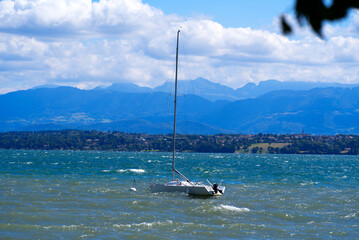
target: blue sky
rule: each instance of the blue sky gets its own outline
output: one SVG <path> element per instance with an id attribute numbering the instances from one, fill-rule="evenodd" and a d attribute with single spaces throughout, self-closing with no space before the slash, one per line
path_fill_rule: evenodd
<path id="1" fill-rule="evenodd" d="M 269 79 L 276 79 L 282 81 L 312 81 L 354 83 L 359 83 L 359 12 L 353 11 L 349 20 L 333 25 L 326 25 L 324 29 L 325 40 L 317 38 L 307 27 L 299 28 L 295 23 L 292 8 L 294 1 L 282 0 L 269 1 L 263 0 L 244 1 L 240 0 L 191 0 L 97 0 L 60 0 L 52 1 L 30 0 L 1 0 L 0 5 L 0 94 L 46 84 L 66 85 L 86 89 L 90 89 L 100 85 L 110 85 L 117 82 L 131 82 L 143 86 L 154 87 L 173 79 L 174 71 L 175 38 L 177 29 L 181 26 L 180 67 L 186 65 L 186 71 L 180 68 L 180 79 L 203 77 L 211 81 L 235 88 L 241 87 L 250 81 L 256 83 Z M 295 27 L 295 35 L 288 38 L 280 34 L 278 18 L 282 13 L 287 14 L 287 18 Z"/>
<path id="2" fill-rule="evenodd" d="M 249 27 L 258 28 L 269 25 L 280 13 L 289 12 L 292 10 L 293 1 L 283 0 L 268 1 L 262 0 L 250 0 L 252 1 L 244 0 L 172 0 L 168 1 L 158 0 L 145 0 L 143 2 L 161 9 L 165 14 L 176 14 L 187 17 L 194 17 L 200 15 L 204 15 L 213 20 L 220 23 L 225 27 Z"/>

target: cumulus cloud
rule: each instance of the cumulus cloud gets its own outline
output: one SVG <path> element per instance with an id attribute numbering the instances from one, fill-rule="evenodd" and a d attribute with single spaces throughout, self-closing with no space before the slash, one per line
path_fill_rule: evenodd
<path id="1" fill-rule="evenodd" d="M 129 81 L 144 86 L 156 86 L 173 77 L 176 31 L 181 25 L 181 54 L 186 54 L 185 60 L 190 72 L 185 76 L 181 70 L 180 78 L 184 79 L 202 77 L 236 88 L 248 82 L 257 82 L 268 79 L 318 81 L 358 82 L 359 73 L 357 69 L 359 40 L 354 36 L 341 35 L 335 28 L 326 28 L 330 32 L 328 40 L 322 40 L 309 33 L 302 34 L 301 38 L 289 39 L 277 33 L 267 30 L 247 28 L 225 28 L 221 24 L 204 17 L 187 19 L 174 15 L 166 15 L 160 10 L 143 3 L 139 0 L 102 0 L 95 2 L 88 0 L 58 0 L 54 1 L 34 0 L 2 0 L 0 4 L 0 81 L 2 85 L 1 93 L 14 89 L 28 88 L 40 84 L 51 83 L 88 88 L 120 81 Z M 354 24 L 346 28 L 355 31 Z M 353 24 L 359 19 L 355 14 Z"/>

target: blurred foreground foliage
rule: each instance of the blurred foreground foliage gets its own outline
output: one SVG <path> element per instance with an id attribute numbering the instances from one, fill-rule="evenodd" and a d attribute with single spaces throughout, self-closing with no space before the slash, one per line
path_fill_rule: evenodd
<path id="1" fill-rule="evenodd" d="M 294 8 L 295 13 L 297 21 L 302 27 L 306 21 L 318 36 L 322 37 L 322 27 L 324 21 L 334 21 L 346 18 L 350 9 L 359 9 L 359 0 L 332 0 L 331 4 L 328 6 L 321 0 L 296 0 Z M 292 33 L 292 27 L 287 21 L 283 14 L 281 17 L 281 26 L 283 34 L 288 34 Z"/>

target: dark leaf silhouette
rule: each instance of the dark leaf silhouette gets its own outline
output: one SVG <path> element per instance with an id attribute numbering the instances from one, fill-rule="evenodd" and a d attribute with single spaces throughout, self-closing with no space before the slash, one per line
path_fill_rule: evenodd
<path id="1" fill-rule="evenodd" d="M 326 6 L 323 2 L 323 0 L 296 0 L 295 9 L 296 17 L 299 24 L 303 26 L 305 22 L 309 23 L 314 32 L 322 38 L 322 26 L 324 21 L 334 21 L 342 19 L 347 17 L 348 11 L 352 8 L 359 8 L 359 0 L 333 0 L 331 6 Z M 281 26 L 283 34 L 289 34 L 292 32 L 290 27 L 283 15 L 281 18 Z"/>
<path id="2" fill-rule="evenodd" d="M 282 31 L 284 34 L 288 34 L 292 33 L 292 30 L 290 26 L 286 21 L 285 17 L 282 14 L 281 19 L 281 23 Z"/>

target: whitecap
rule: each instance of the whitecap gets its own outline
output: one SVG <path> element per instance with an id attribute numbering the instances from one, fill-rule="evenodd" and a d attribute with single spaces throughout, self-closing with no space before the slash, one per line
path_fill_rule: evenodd
<path id="1" fill-rule="evenodd" d="M 221 204 L 220 207 L 215 207 L 215 209 L 220 210 L 224 210 L 222 209 L 226 210 L 238 212 L 250 212 L 250 209 L 246 208 L 239 208 L 234 206 Z"/>
<path id="2" fill-rule="evenodd" d="M 129 224 L 114 224 L 113 226 L 117 228 L 121 228 L 126 227 L 130 228 L 132 226 Z"/>
<path id="3" fill-rule="evenodd" d="M 82 225 L 77 225 L 74 224 L 70 225 L 64 225 L 60 226 L 61 228 L 66 229 L 76 229 L 80 227 L 82 227 Z"/>
<path id="4" fill-rule="evenodd" d="M 26 162 L 25 164 L 29 165 L 34 163 L 32 162 Z"/>
<path id="5" fill-rule="evenodd" d="M 302 186 L 315 185 L 319 183 L 317 182 L 313 182 L 309 181 L 309 182 L 300 183 L 301 187 Z"/>
<path id="6" fill-rule="evenodd" d="M 39 226 L 37 225 L 38 228 L 49 229 L 77 229 L 83 226 L 81 223 L 81 225 L 77 225 L 71 224 L 73 225 L 63 225 L 57 226 L 53 225 L 49 226 Z"/>
<path id="7" fill-rule="evenodd" d="M 103 170 L 100 172 L 106 172 L 106 173 L 111 171 L 109 170 Z"/>
<path id="8" fill-rule="evenodd" d="M 357 213 L 353 213 L 351 214 L 347 215 L 343 218 L 352 218 L 357 216 Z"/>
<path id="9" fill-rule="evenodd" d="M 138 227 L 147 227 L 160 226 L 167 225 L 171 225 L 174 223 L 170 220 L 166 220 L 166 221 L 146 222 L 139 223 L 125 224 L 114 224 L 113 226 L 118 228 L 129 227 L 127 228 Z"/>
<path id="10" fill-rule="evenodd" d="M 160 161 L 158 160 L 149 160 L 146 162 L 151 163 L 160 163 Z"/>
<path id="11" fill-rule="evenodd" d="M 90 236 L 92 237 L 94 235 L 91 235 L 83 234 L 85 235 L 81 235 L 80 238 L 88 238 Z"/>
<path id="12" fill-rule="evenodd" d="M 91 188 L 88 192 L 102 193 L 106 193 L 112 191 L 111 189 L 107 188 L 101 188 L 97 187 L 99 188 Z"/>
<path id="13" fill-rule="evenodd" d="M 139 173 L 143 173 L 146 171 L 143 169 L 120 169 L 116 171 L 120 173 L 129 172 Z"/>
<path id="14" fill-rule="evenodd" d="M 137 173 L 143 173 L 146 171 L 143 169 L 129 169 L 129 171 Z"/>

